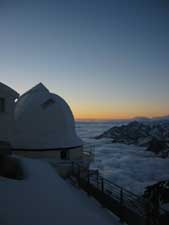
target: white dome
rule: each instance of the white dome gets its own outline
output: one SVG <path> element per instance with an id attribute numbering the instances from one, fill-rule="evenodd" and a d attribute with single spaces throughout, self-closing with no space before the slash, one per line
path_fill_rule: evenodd
<path id="1" fill-rule="evenodd" d="M 39 84 L 33 88 L 29 91 L 22 95 L 19 99 L 16 105 L 15 113 L 16 129 L 16 135 L 13 144 L 13 148 L 26 149 L 53 149 L 70 148 L 77 147 L 82 145 L 81 139 L 77 137 L 75 130 L 75 124 L 72 112 L 67 103 L 60 97 L 54 94 L 50 93 L 46 87 L 42 84 Z"/>

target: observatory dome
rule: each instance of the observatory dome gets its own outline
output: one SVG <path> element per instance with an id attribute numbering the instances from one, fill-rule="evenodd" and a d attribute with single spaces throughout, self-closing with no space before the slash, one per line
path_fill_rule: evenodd
<path id="1" fill-rule="evenodd" d="M 77 135 L 75 129 L 75 124 L 73 115 L 71 110 L 67 103 L 63 99 L 57 95 L 49 92 L 49 90 L 41 83 L 36 86 L 21 96 L 18 101 L 16 105 L 15 111 L 16 133 L 14 140 L 13 147 L 16 149 L 53 149 L 59 149 L 72 148 L 82 146 L 82 141 Z"/>

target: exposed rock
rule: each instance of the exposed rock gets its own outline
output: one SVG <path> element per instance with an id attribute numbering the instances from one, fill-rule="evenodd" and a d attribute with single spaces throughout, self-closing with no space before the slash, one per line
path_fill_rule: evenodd
<path id="1" fill-rule="evenodd" d="M 147 150 L 150 151 L 154 152 L 155 154 L 159 154 L 163 157 L 167 157 L 169 154 L 169 147 L 167 142 L 162 140 L 160 140 L 156 138 L 152 138 L 150 142 L 148 144 Z"/>

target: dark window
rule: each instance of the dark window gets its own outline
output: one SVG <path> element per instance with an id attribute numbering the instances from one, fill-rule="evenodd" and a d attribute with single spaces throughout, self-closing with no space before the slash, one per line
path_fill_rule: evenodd
<path id="1" fill-rule="evenodd" d="M 49 99 L 42 104 L 42 108 L 45 109 L 51 105 L 55 103 L 56 102 L 52 99 Z"/>
<path id="2" fill-rule="evenodd" d="M 5 99 L 4 98 L 0 98 L 0 112 L 5 112 Z"/>
<path id="3" fill-rule="evenodd" d="M 67 150 L 62 150 L 61 153 L 61 159 L 64 160 L 68 160 L 69 158 L 69 151 Z"/>

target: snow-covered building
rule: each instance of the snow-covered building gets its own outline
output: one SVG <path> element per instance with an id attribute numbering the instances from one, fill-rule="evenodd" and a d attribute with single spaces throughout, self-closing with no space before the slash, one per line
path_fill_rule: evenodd
<path id="1" fill-rule="evenodd" d="M 0 82 L 0 142 L 6 143 L 10 143 L 11 145 L 11 140 L 14 133 L 14 117 L 15 101 L 18 99 L 19 95 L 16 91 L 11 88 Z"/>
<path id="2" fill-rule="evenodd" d="M 62 98 L 57 95 L 50 92 L 44 85 L 40 83 L 24 94 L 18 100 L 15 108 L 15 112 L 16 132 L 13 142 L 13 149 L 16 154 L 33 157 L 55 158 L 56 159 L 71 160 L 82 159 L 83 149 L 83 144 L 81 139 L 77 135 L 75 129 L 75 124 L 73 115 L 70 108 L 66 102 Z"/>

